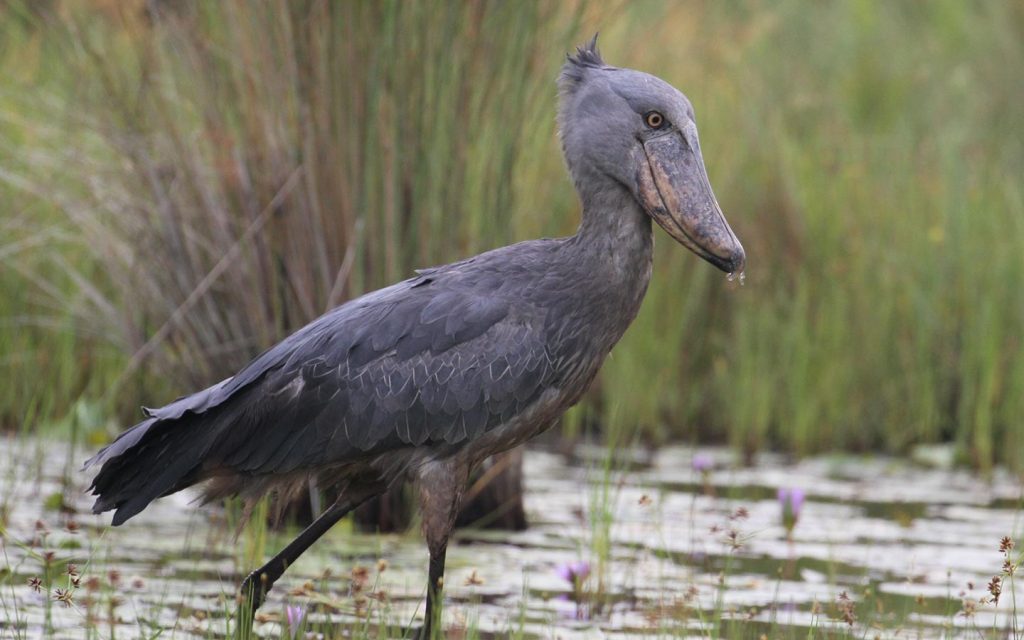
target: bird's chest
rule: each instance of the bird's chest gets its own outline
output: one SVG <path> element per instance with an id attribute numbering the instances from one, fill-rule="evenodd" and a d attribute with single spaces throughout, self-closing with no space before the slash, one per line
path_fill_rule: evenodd
<path id="1" fill-rule="evenodd" d="M 573 403 L 568 389 L 552 387 L 547 389 L 525 410 L 510 420 L 490 430 L 477 439 L 468 443 L 461 453 L 468 460 L 470 465 L 475 466 L 479 464 L 490 455 L 516 447 L 551 427 L 554 423 Z"/>
<path id="2" fill-rule="evenodd" d="M 645 260 L 624 265 L 608 264 L 602 271 L 595 271 L 588 286 L 581 287 L 566 298 L 555 311 L 549 347 L 557 354 L 559 363 L 570 377 L 595 375 L 608 352 L 618 343 L 638 313 L 651 276 L 651 261 Z"/>

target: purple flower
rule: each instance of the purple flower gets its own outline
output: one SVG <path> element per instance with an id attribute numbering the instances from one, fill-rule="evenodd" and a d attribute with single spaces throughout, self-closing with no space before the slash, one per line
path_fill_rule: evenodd
<path id="1" fill-rule="evenodd" d="M 572 585 L 577 590 L 579 586 L 590 574 L 591 570 L 590 564 L 585 561 L 576 561 L 557 566 L 555 570 L 557 575 L 562 579 Z"/>
<path id="2" fill-rule="evenodd" d="M 557 596 L 558 600 L 573 601 L 576 606 L 574 617 L 578 619 L 586 619 L 589 615 L 582 604 L 588 600 L 583 588 L 583 584 L 591 573 L 591 564 L 585 561 L 575 561 L 556 566 L 555 573 L 572 587 L 571 593 L 564 593 Z"/>
<path id="3" fill-rule="evenodd" d="M 304 608 L 298 605 L 288 605 L 286 608 L 286 615 L 291 637 L 295 638 L 303 621 L 306 612 Z"/>
<path id="4" fill-rule="evenodd" d="M 796 488 L 789 489 L 785 488 L 780 488 L 777 495 L 782 511 L 782 522 L 790 538 L 800 516 L 805 497 L 805 493 L 802 489 Z"/>
<path id="5" fill-rule="evenodd" d="M 702 453 L 698 453 L 693 455 L 691 463 L 693 470 L 702 474 L 706 474 L 710 472 L 714 465 L 713 460 L 710 455 Z"/>

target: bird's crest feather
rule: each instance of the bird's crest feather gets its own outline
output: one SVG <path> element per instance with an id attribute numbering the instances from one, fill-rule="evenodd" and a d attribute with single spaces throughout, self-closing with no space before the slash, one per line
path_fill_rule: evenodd
<path id="1" fill-rule="evenodd" d="M 584 45 L 577 47 L 575 56 L 567 54 L 567 61 L 579 67 L 587 67 L 600 68 L 606 66 L 597 47 L 597 39 L 599 34 L 595 33 L 591 40 Z"/>
<path id="2" fill-rule="evenodd" d="M 588 69 L 602 69 L 608 66 L 603 60 L 597 47 L 598 34 L 595 33 L 592 39 L 585 44 L 577 47 L 575 55 L 571 54 L 566 54 L 566 61 L 563 65 L 560 80 L 560 84 L 563 90 L 571 91 L 577 85 L 584 80 Z"/>

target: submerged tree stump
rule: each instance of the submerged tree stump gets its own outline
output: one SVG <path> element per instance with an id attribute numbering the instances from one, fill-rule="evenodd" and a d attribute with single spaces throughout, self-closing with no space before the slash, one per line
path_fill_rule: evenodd
<path id="1" fill-rule="evenodd" d="M 472 477 L 463 500 L 462 508 L 456 522 L 456 527 L 470 527 L 497 530 L 522 531 L 528 527 L 523 504 L 523 455 L 522 446 L 487 458 Z M 360 530 L 368 532 L 396 532 L 406 530 L 414 520 L 418 493 L 413 485 L 402 483 L 391 488 L 388 492 L 363 504 L 354 511 L 355 521 Z M 323 495 L 314 497 L 314 491 L 304 491 L 279 509 L 271 509 L 268 515 L 268 524 L 277 529 L 289 523 L 308 525 L 336 496 L 330 491 L 319 492 Z"/>
<path id="2" fill-rule="evenodd" d="M 463 501 L 462 508 L 455 526 L 518 531 L 524 530 L 528 527 L 523 504 L 523 447 L 516 448 L 488 458 L 475 473 Z"/>

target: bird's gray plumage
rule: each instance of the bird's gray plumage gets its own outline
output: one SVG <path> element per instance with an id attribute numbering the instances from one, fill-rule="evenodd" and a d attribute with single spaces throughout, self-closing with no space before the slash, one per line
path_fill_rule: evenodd
<path id="1" fill-rule="evenodd" d="M 232 378 L 155 410 L 86 464 L 101 466 L 93 482 L 97 512 L 115 509 L 114 524 L 123 523 L 155 499 L 208 479 L 207 496 L 241 492 L 252 494 L 311 475 L 339 484 L 342 497 L 280 554 L 249 576 L 243 586 L 253 605 L 303 550 L 348 511 L 406 474 L 420 480 L 426 537 L 431 557 L 427 608 L 440 585 L 447 542 L 470 470 L 487 456 L 512 447 L 542 430 L 578 400 L 639 309 L 650 278 L 653 247 L 652 219 L 681 243 L 725 271 L 741 270 L 746 257 L 725 221 L 705 175 L 691 104 L 676 88 L 648 74 L 605 65 L 593 41 L 567 60 L 560 77 L 559 129 L 565 158 L 583 206 L 583 219 L 574 237 L 525 241 L 459 262 L 420 271 L 416 277 L 345 303 L 270 348 Z"/>
<path id="2" fill-rule="evenodd" d="M 115 522 L 122 523 L 154 499 L 205 478 L 227 473 L 256 477 L 353 462 L 411 446 L 436 448 L 439 455 L 513 419 L 550 387 L 576 388 L 590 361 L 602 359 L 605 346 L 579 315 L 590 308 L 592 322 L 608 311 L 607 305 L 588 305 L 578 293 L 582 275 L 572 273 L 578 265 L 558 260 L 573 253 L 569 239 L 528 241 L 489 252 L 467 261 L 421 271 L 417 277 L 354 300 L 331 311 L 267 351 L 232 378 L 160 408 L 147 410 L 148 418 L 97 455 L 89 464 L 104 463 L 93 484 L 98 509 L 116 508 Z M 164 456 L 181 442 L 188 450 L 169 460 Z"/>

